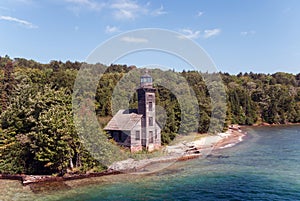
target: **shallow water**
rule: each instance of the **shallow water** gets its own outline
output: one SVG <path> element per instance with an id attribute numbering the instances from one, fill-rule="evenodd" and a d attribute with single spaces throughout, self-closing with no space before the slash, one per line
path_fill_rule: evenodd
<path id="1" fill-rule="evenodd" d="M 262 127 L 247 130 L 248 134 L 243 142 L 231 148 L 215 151 L 212 156 L 205 159 L 198 159 L 182 162 L 178 162 L 167 168 L 161 171 L 146 175 L 139 175 L 135 174 L 110 176 L 65 182 L 67 187 L 60 190 L 52 190 L 44 188 L 37 193 L 33 193 L 28 187 L 23 187 L 16 181 L 0 181 L 1 189 L 1 200 L 85 200 L 89 201 L 98 200 L 300 200 L 300 126 L 282 126 L 278 127 Z"/>

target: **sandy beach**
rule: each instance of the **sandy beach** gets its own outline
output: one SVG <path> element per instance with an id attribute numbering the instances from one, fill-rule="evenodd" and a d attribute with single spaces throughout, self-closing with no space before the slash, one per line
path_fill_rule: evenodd
<path id="1" fill-rule="evenodd" d="M 158 157 L 147 159 L 139 160 L 135 160 L 131 158 L 126 160 L 116 162 L 111 165 L 108 169 L 110 171 L 118 171 L 126 173 L 149 173 L 160 170 L 168 166 L 177 161 L 187 160 L 197 158 L 204 158 L 211 154 L 214 150 L 218 149 L 222 149 L 231 147 L 242 141 L 245 134 L 242 130 L 236 128 L 232 129 L 232 128 L 224 133 L 220 133 L 216 135 L 210 135 L 201 137 L 200 139 L 188 142 L 184 141 L 174 145 L 164 147 L 163 150 L 166 154 L 165 156 Z M 161 165 L 154 165 L 158 163 Z"/>

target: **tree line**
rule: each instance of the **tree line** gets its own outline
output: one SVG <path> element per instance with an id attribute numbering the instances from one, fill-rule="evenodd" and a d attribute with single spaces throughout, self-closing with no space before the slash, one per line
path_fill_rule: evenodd
<path id="1" fill-rule="evenodd" d="M 86 63 L 80 62 L 70 62 L 52 61 L 47 64 L 42 64 L 35 61 L 21 58 L 12 59 L 7 56 L 0 58 L 1 119 L 0 136 L 0 173 L 54 174 L 64 174 L 70 169 L 74 172 L 99 171 L 105 169 L 106 165 L 95 159 L 84 146 L 79 138 L 74 125 L 72 107 L 72 96 L 74 83 L 79 70 Z M 250 125 L 264 123 L 275 124 L 300 123 L 300 74 L 293 74 L 280 72 L 272 74 L 254 73 L 241 73 L 234 75 L 219 72 L 224 84 L 226 103 L 220 107 L 226 107 L 225 113 L 220 112 L 219 116 L 225 119 L 221 126 L 214 129 L 215 133 L 226 129 L 231 124 Z M 212 92 L 207 85 L 204 78 L 210 74 L 193 71 L 177 72 L 171 71 L 159 83 L 167 83 L 169 88 L 162 84 L 156 84 L 156 103 L 162 112 L 157 112 L 157 118 L 162 125 L 162 142 L 167 145 L 175 138 L 178 133 L 185 134 L 192 132 L 207 133 L 211 124 L 213 110 L 218 110 L 218 103 L 212 102 Z M 116 109 L 123 109 L 115 106 L 122 107 L 123 100 L 128 103 L 128 108 L 137 108 L 137 96 L 134 91 L 139 77 L 135 76 L 130 81 L 118 88 L 123 79 L 131 73 L 136 73 L 139 69 L 134 66 L 116 65 L 105 66 L 101 64 L 93 64 L 106 69 L 99 82 L 93 102 L 99 123 L 103 128 L 110 119 Z M 181 102 L 176 95 L 180 94 L 184 95 L 188 92 L 184 87 L 184 80 L 189 84 L 189 94 L 196 98 L 196 102 L 185 102 L 185 108 L 188 112 L 183 111 Z M 151 71 L 153 77 L 161 75 L 162 71 L 157 69 Z M 187 123 L 182 125 L 183 120 L 187 122 L 198 122 L 197 127 Z M 108 157 L 118 159 L 112 151 Z M 198 109 L 198 113 L 193 112 L 195 103 Z M 114 143 L 107 135 L 107 143 Z M 169 80 L 177 80 L 173 86 Z M 176 75 L 184 79 L 176 79 Z M 113 92 L 119 90 L 116 96 Z M 132 95 L 127 95 L 130 90 Z M 119 104 L 113 104 L 115 100 Z"/>

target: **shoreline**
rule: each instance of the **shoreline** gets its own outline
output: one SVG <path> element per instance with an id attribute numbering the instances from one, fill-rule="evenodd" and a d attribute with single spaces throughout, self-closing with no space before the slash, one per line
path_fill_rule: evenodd
<path id="1" fill-rule="evenodd" d="M 99 177 L 109 175 L 113 175 L 122 174 L 122 172 L 116 171 L 112 171 L 106 170 L 106 171 L 94 173 L 77 174 L 71 175 L 60 176 L 44 175 L 36 175 L 16 174 L 0 174 L 0 179 L 13 180 L 17 180 L 21 182 L 23 186 L 24 186 L 32 184 L 48 182 L 61 182 L 65 181 L 81 179 L 95 177 Z"/>
<path id="2" fill-rule="evenodd" d="M 214 146 L 215 150 L 205 158 L 194 159 L 184 162 L 177 162 L 166 168 L 156 172 L 143 174 L 145 173 L 138 174 L 132 173 L 89 178 L 65 181 L 34 183 L 23 187 L 20 181 L 6 180 L 0 180 L 1 184 L 4 188 L 2 193 L 10 192 L 9 196 L 10 198 L 15 194 L 14 187 L 25 196 L 43 197 L 46 195 L 65 195 L 75 197 L 82 194 L 80 193 L 85 193 L 87 189 L 96 189 L 88 192 L 99 192 L 99 189 L 109 187 L 118 193 L 119 188 L 119 184 L 125 184 L 126 193 L 132 187 L 131 184 L 139 189 L 139 186 L 148 186 L 160 182 L 164 185 L 168 185 L 169 179 L 174 180 L 174 182 L 183 181 L 189 181 L 199 174 L 199 178 L 213 178 L 220 175 L 228 175 L 241 176 L 233 171 L 235 166 L 240 167 L 236 170 L 241 170 L 246 176 L 248 171 L 244 172 L 244 167 L 249 168 L 249 161 L 242 156 L 253 154 L 253 150 L 261 150 L 261 143 L 256 142 L 266 142 L 268 146 L 273 144 L 272 138 L 278 136 L 276 139 L 281 140 L 282 135 L 274 135 L 273 131 L 277 132 L 277 128 L 267 128 L 269 127 L 255 129 L 253 133 L 252 129 L 242 127 L 242 131 L 248 132 L 243 139 L 243 141 L 235 146 L 227 149 L 227 145 L 231 143 L 229 139 L 226 144 L 220 142 L 218 147 Z M 297 143 L 293 143 L 293 138 L 297 136 L 299 126 L 283 127 L 278 127 L 279 130 L 284 129 L 279 133 L 284 133 L 291 130 L 292 135 L 287 135 L 290 142 L 297 147 Z M 174 141 L 174 145 L 184 140 L 188 141 L 199 140 L 200 138 L 192 134 L 192 138 L 183 136 Z M 259 166 L 251 166 L 254 172 L 257 167 L 269 167 L 269 165 L 260 160 L 257 160 Z M 161 167 L 165 164 L 155 164 L 150 166 L 151 168 L 156 167 Z M 280 147 L 281 145 L 279 140 L 278 143 L 275 143 L 275 147 Z M 264 152 L 259 151 L 260 156 L 265 156 Z M 272 149 L 268 149 L 267 153 L 272 152 Z M 244 176 L 239 178 L 243 181 Z M 235 139 L 239 140 L 238 135 Z M 266 139 L 268 141 L 259 141 Z M 268 168 L 263 170 L 267 172 Z M 225 185 L 223 189 L 227 189 Z M 106 190 L 103 192 L 111 192 Z M 273 153 L 275 157 L 277 154 Z M 276 171 L 272 173 L 276 174 Z"/>
<path id="3" fill-rule="evenodd" d="M 36 175 L 14 174 L 0 174 L 0 179 L 17 180 L 21 182 L 23 186 L 33 184 L 53 182 L 62 182 L 71 180 L 75 180 L 94 177 L 99 177 L 111 175 L 134 173 L 143 174 L 152 172 L 144 170 L 149 166 L 156 164 L 170 163 L 178 161 L 184 161 L 202 157 L 208 157 L 213 150 L 228 148 L 234 146 L 243 140 L 244 135 L 245 137 L 245 132 L 239 129 L 229 129 L 224 133 L 220 133 L 216 135 L 209 136 L 205 136 L 198 140 L 190 142 L 181 142 L 181 143 L 163 148 L 167 155 L 148 159 L 136 160 L 130 158 L 126 160 L 113 163 L 106 171 L 95 173 L 91 173 L 68 175 L 61 176 L 43 175 Z"/>
<path id="4" fill-rule="evenodd" d="M 182 142 L 178 144 L 164 147 L 165 151 L 171 152 L 169 155 L 147 159 L 137 160 L 130 158 L 124 161 L 119 161 L 114 163 L 105 171 L 93 173 L 71 174 L 62 176 L 42 175 L 11 174 L 0 174 L 0 179 L 7 180 L 14 180 L 19 181 L 24 186 L 39 185 L 43 185 L 43 183 L 48 183 L 63 182 L 72 180 L 76 180 L 95 177 L 99 177 L 111 175 L 136 173 L 139 174 L 148 174 L 153 172 L 145 171 L 146 167 L 156 164 L 161 164 L 170 162 L 183 161 L 204 157 L 209 157 L 214 156 L 212 152 L 216 150 L 220 150 L 232 147 L 242 142 L 247 133 L 245 129 L 249 128 L 262 127 L 292 126 L 299 126 L 300 123 L 276 124 L 271 124 L 263 123 L 249 126 L 243 125 L 234 125 L 233 127 L 229 126 L 228 130 L 224 133 L 220 133 L 216 135 L 210 135 L 202 137 L 201 139 L 190 142 Z"/>
<path id="5" fill-rule="evenodd" d="M 246 133 L 239 129 L 230 129 L 224 133 L 220 133 L 216 135 L 207 136 L 203 137 L 199 140 L 197 140 L 190 142 L 181 142 L 175 145 L 165 147 L 164 150 L 167 154 L 166 156 L 157 157 L 148 159 L 139 160 L 129 159 L 113 163 L 108 169 L 112 171 L 119 171 L 123 173 L 134 173 L 145 174 L 152 173 L 151 169 L 145 169 L 149 166 L 159 163 L 166 163 L 179 161 L 183 161 L 197 158 L 211 156 L 211 153 L 215 150 L 223 149 L 228 148 L 234 146 L 242 141 Z"/>
<path id="6" fill-rule="evenodd" d="M 276 123 L 272 124 L 266 123 L 264 121 L 264 123 L 249 125 L 240 125 L 241 128 L 245 128 L 258 127 L 276 127 L 280 126 L 278 127 L 283 126 L 295 126 L 300 125 L 300 121 L 299 123 L 294 123 L 288 122 L 284 124 L 274 124 Z"/>
<path id="7" fill-rule="evenodd" d="M 202 138 L 218 136 L 222 136 L 223 137 L 216 141 L 209 146 L 201 145 L 199 147 L 199 141 L 190 142 L 182 145 L 181 148 L 185 146 L 191 148 L 185 150 L 186 152 L 179 154 L 171 156 L 165 156 L 147 159 L 140 160 L 141 165 L 136 163 L 138 162 L 133 159 L 128 159 L 126 160 L 130 165 L 135 164 L 134 167 L 117 170 L 110 168 L 102 172 L 92 173 L 77 174 L 61 176 L 43 175 L 36 175 L 14 174 L 0 174 L 0 179 L 15 180 L 19 181 L 25 186 L 31 184 L 47 182 L 57 182 L 73 180 L 95 177 L 99 177 L 109 175 L 123 174 L 137 172 L 148 166 L 158 163 L 164 163 L 178 161 L 183 161 L 197 158 L 202 157 L 207 157 L 214 150 L 220 150 L 232 147 L 241 142 L 246 135 L 244 129 L 248 128 L 263 127 L 292 126 L 299 126 L 300 123 L 274 124 L 263 123 L 259 124 L 255 124 L 250 126 L 242 125 L 234 125 L 239 128 L 229 128 L 224 135 L 224 133 L 220 133 L 216 135 L 212 136 L 206 136 Z M 231 132 L 230 136 L 227 132 Z M 171 145 L 166 147 L 172 147 Z M 200 152 L 204 152 L 204 154 Z"/>

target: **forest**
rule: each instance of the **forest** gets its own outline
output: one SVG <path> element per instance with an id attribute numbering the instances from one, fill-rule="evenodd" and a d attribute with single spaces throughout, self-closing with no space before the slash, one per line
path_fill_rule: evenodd
<path id="1" fill-rule="evenodd" d="M 0 135 L 0 173 L 49 174 L 63 175 L 69 171 L 85 172 L 90 171 L 100 171 L 105 169 L 107 165 L 94 157 L 87 149 L 79 138 L 73 118 L 72 101 L 72 94 L 74 94 L 74 83 L 81 66 L 88 65 L 82 62 L 60 61 L 52 61 L 47 64 L 42 64 L 33 60 L 5 57 L 0 57 L 1 120 Z M 271 74 L 255 73 L 251 72 L 232 75 L 223 72 L 218 73 L 224 85 L 226 104 L 214 102 L 211 97 L 211 90 L 207 85 L 204 78 L 209 77 L 209 73 L 202 73 L 195 71 L 189 71 L 177 72 L 170 70 L 165 75 L 161 83 L 169 82 L 165 85 L 156 84 L 156 105 L 164 112 L 157 114 L 157 119 L 162 123 L 162 142 L 167 145 L 179 134 L 187 134 L 191 132 L 204 133 L 220 132 L 227 129 L 230 124 L 251 125 L 256 125 L 264 123 L 276 124 L 300 123 L 300 72 L 296 75 L 282 72 Z M 101 64 L 92 64 L 105 70 L 99 81 L 92 104 L 99 123 L 103 128 L 111 118 L 116 110 L 124 106 L 121 100 L 125 100 L 130 108 L 137 108 L 137 97 L 134 91 L 139 77 L 133 75 L 134 79 L 125 78 L 141 71 L 138 67 L 132 66 L 112 64 L 108 67 Z M 185 81 L 190 88 L 189 95 L 194 96 L 196 101 L 185 102 L 186 111 L 192 111 L 195 103 L 199 109 L 199 113 L 191 112 L 185 113 L 175 91 L 184 96 L 188 91 L 183 87 Z M 219 126 L 210 131 L 210 123 L 217 120 L 211 118 L 212 112 L 219 106 L 226 109 L 225 113 L 220 110 L 219 116 L 225 119 Z M 102 139 L 109 150 L 114 142 L 107 136 Z M 160 75 L 161 71 L 157 69 L 150 72 L 154 78 Z M 110 152 L 110 155 L 102 157 L 119 158 L 112 156 L 117 152 Z M 187 123 L 189 122 L 198 122 L 197 126 Z M 169 83 L 171 79 L 176 79 L 175 84 Z M 128 97 L 128 92 L 132 93 L 132 96 Z M 127 80 L 126 85 L 121 83 Z"/>

